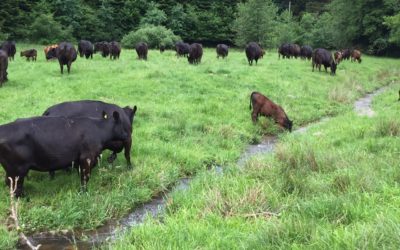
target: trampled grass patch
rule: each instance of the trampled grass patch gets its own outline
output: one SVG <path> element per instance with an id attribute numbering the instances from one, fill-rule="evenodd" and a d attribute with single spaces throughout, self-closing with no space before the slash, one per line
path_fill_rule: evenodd
<path id="1" fill-rule="evenodd" d="M 238 248 L 260 244 L 265 240 L 262 235 L 276 231 L 295 236 L 295 230 L 305 227 L 301 242 L 309 242 L 308 232 L 315 232 L 314 226 L 321 227 L 341 218 L 342 205 L 338 205 L 323 225 L 318 224 L 323 214 L 315 216 L 303 214 L 295 215 L 313 219 L 299 226 L 295 220 L 284 219 L 286 211 L 297 203 L 300 209 L 306 205 L 297 201 L 329 188 L 335 189 L 335 194 L 322 199 L 318 206 L 325 206 L 339 192 L 381 189 L 380 185 L 371 181 L 375 174 L 386 175 L 383 169 L 377 168 L 365 173 L 360 170 L 346 173 L 345 169 L 361 163 L 363 169 L 369 169 L 371 160 L 378 163 L 385 160 L 374 156 L 361 161 L 373 151 L 374 140 L 381 140 L 382 130 L 384 135 L 382 143 L 389 141 L 388 151 L 394 143 L 391 139 L 397 125 L 369 128 L 360 122 L 369 119 L 350 116 L 341 118 L 327 129 L 336 135 L 322 133 L 322 138 L 329 138 L 329 142 L 322 143 L 297 135 L 282 136 L 285 145 L 301 143 L 310 147 L 309 152 L 287 146 L 285 159 L 272 158 L 252 163 L 253 167 L 243 172 L 234 169 L 221 179 L 202 172 L 214 165 L 233 166 L 247 144 L 257 142 L 264 133 L 282 133 L 271 121 L 263 119 L 255 126 L 250 121 L 249 96 L 252 91 L 260 91 L 282 106 L 297 127 L 325 116 L 339 115 L 350 111 L 352 101 L 366 92 L 398 79 L 400 63 L 395 60 L 365 56 L 362 64 L 345 62 L 338 67 L 337 76 L 333 77 L 323 72 L 311 72 L 310 62 L 299 60 L 278 60 L 277 52 L 270 52 L 255 66 L 249 67 L 243 51 L 232 50 L 226 60 L 217 60 L 214 49 L 206 49 L 202 62 L 199 66 L 189 65 L 185 58 L 177 58 L 171 50 L 162 54 L 154 50 L 149 51 L 149 61 L 138 61 L 133 50 L 123 50 L 120 60 L 112 61 L 95 54 L 94 60 L 78 59 L 72 66 L 71 74 L 60 75 L 58 61 L 45 62 L 41 46 L 17 45 L 17 50 L 35 47 L 39 52 L 38 62 L 27 62 L 19 57 L 9 65 L 9 80 L 0 91 L 1 104 L 0 119 L 1 124 L 23 117 L 41 115 L 47 107 L 63 101 L 93 99 L 124 105 L 139 106 L 134 123 L 132 159 L 136 167 L 129 172 L 122 155 L 111 167 L 106 161 L 107 151 L 90 178 L 88 194 L 78 194 L 79 178 L 76 173 L 57 172 L 55 180 L 50 181 L 47 173 L 31 172 L 24 185 L 28 198 L 20 201 L 21 222 L 25 231 L 35 231 L 79 228 L 88 229 L 101 225 L 108 219 L 117 218 L 169 187 L 182 176 L 200 174 L 197 186 L 187 194 L 177 195 L 163 225 L 151 221 L 131 234 L 138 246 L 148 247 L 165 246 L 177 247 Z M 333 156 L 322 153 L 327 147 L 342 156 L 347 156 L 354 138 L 365 137 L 360 146 L 362 150 L 350 155 L 358 160 Z M 8 215 L 8 189 L 4 186 L 0 190 L 0 219 L 4 223 Z M 16 238 L 2 226 L 0 230 L 0 249 L 12 248 Z M 281 174 L 281 166 L 290 159 L 292 153 L 296 153 L 293 159 L 296 165 L 287 176 Z M 283 192 L 285 178 L 292 179 L 293 191 L 303 186 L 303 195 L 296 198 L 297 192 Z M 244 217 L 266 211 L 280 213 L 279 217 Z M 278 245 L 282 243 L 279 235 L 268 239 Z M 352 197 L 346 194 L 342 201 L 351 201 Z M 336 161 L 340 163 L 340 173 L 335 170 Z M 286 231 L 286 225 L 291 225 L 292 231 Z M 340 136 L 343 131 L 348 131 L 346 136 Z M 164 240 L 157 242 L 155 235 Z M 356 127 L 364 130 L 363 136 Z M 129 236 L 122 244 L 130 242 Z M 220 212 L 216 213 L 214 207 L 218 207 Z M 339 93 L 331 96 L 332 91 Z M 304 171 L 304 177 L 298 171 Z M 4 170 L 0 174 L 4 178 Z"/>

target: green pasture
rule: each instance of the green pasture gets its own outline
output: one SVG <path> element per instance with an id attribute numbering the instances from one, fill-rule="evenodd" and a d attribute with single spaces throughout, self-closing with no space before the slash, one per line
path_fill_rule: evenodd
<path id="1" fill-rule="evenodd" d="M 215 49 L 205 49 L 202 64 L 195 66 L 189 65 L 186 59 L 174 57 L 176 52 L 149 50 L 148 61 L 138 61 L 134 50 L 123 50 L 120 59 L 115 61 L 95 55 L 93 60 L 78 58 L 69 74 L 61 75 L 58 62 L 44 60 L 43 47 L 17 44 L 17 58 L 8 65 L 9 80 L 0 90 L 0 124 L 8 123 L 18 118 L 41 115 L 47 107 L 63 101 L 90 99 L 139 107 L 134 120 L 132 159 L 135 165 L 132 171 L 127 169 L 122 153 L 111 167 L 106 160 L 110 152 L 104 152 L 102 160 L 91 176 L 86 194 L 78 194 L 80 180 L 76 173 L 57 172 L 55 180 L 50 180 L 47 173 L 31 172 L 24 184 L 26 196 L 20 202 L 20 219 L 24 232 L 69 229 L 92 229 L 113 218 L 119 218 L 131 210 L 174 185 L 181 177 L 196 176 L 188 191 L 174 193 L 162 225 L 154 220 L 149 220 L 111 247 L 123 249 L 130 246 L 140 248 L 203 248 L 216 249 L 281 247 L 286 248 L 323 247 L 328 246 L 373 247 L 398 245 L 398 167 L 399 103 L 396 102 L 400 76 L 400 60 L 364 56 L 361 64 L 346 61 L 339 65 L 335 77 L 323 72 L 311 72 L 311 62 L 300 60 L 279 60 L 276 51 L 269 51 L 257 66 L 249 67 L 243 51 L 232 50 L 226 60 L 217 59 Z M 255 126 L 250 119 L 249 96 L 252 91 L 260 91 L 283 107 L 296 128 L 326 116 L 337 117 L 312 129 L 305 134 L 291 134 L 279 130 L 271 120 L 263 119 Z M 248 144 L 258 142 L 264 134 L 278 134 L 281 141 L 275 154 L 252 159 L 242 171 L 235 167 L 235 162 Z M 358 117 L 352 111 L 354 100 L 379 87 L 390 83 L 394 86 L 376 100 L 375 105 L 380 114 L 372 118 Z M 6 220 L 9 214 L 9 195 L 5 184 L 0 186 L 0 249 L 15 248 L 15 233 L 7 231 Z M 39 54 L 37 62 L 28 62 L 18 56 L 20 50 L 35 47 Z M 205 170 L 217 165 L 225 168 L 224 175 L 219 176 Z M 280 215 L 270 217 L 246 217 L 266 210 Z M 1 169 L 0 179 L 6 174 Z"/>

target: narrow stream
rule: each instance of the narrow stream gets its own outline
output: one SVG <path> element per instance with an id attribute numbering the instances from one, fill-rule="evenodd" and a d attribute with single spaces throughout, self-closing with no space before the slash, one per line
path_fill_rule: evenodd
<path id="1" fill-rule="evenodd" d="M 149 202 L 138 207 L 128 215 L 119 220 L 110 221 L 105 225 L 94 230 L 77 232 L 71 232 L 52 234 L 48 232 L 43 233 L 39 233 L 29 236 L 30 240 L 35 244 L 41 244 L 41 250 L 68 249 L 88 250 L 100 246 L 101 244 L 115 240 L 122 234 L 132 227 L 142 224 L 147 215 L 155 218 L 163 214 L 168 197 L 169 192 L 153 199 Z M 272 153 L 278 140 L 277 136 L 267 136 L 258 144 L 249 146 L 240 157 L 237 162 L 238 166 L 243 167 L 246 162 L 252 157 L 259 154 Z M 354 104 L 354 109 L 356 113 L 360 115 L 373 116 L 374 114 L 371 105 L 373 98 L 386 90 L 386 87 L 382 87 L 357 100 Z M 191 178 L 182 178 L 170 192 L 187 189 L 190 186 Z M 303 133 L 312 126 L 329 120 L 329 118 L 324 118 L 316 122 L 299 128 L 293 133 Z M 223 174 L 223 167 L 216 167 L 212 169 L 218 174 Z M 25 245 L 18 245 L 16 249 L 30 249 Z"/>

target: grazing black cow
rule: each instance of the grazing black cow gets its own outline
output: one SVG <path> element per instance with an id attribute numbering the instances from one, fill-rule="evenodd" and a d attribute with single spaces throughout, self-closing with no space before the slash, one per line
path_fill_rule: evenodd
<path id="1" fill-rule="evenodd" d="M 113 112 L 112 118 L 108 119 L 100 118 L 100 119 L 81 117 L 76 118 L 54 117 L 36 117 L 18 120 L 14 122 L 0 126 L 0 162 L 6 172 L 6 185 L 10 184 L 8 177 L 14 179 L 19 176 L 18 185 L 15 194 L 18 197 L 22 195 L 24 178 L 30 170 L 43 171 L 52 171 L 65 168 L 69 166 L 73 163 L 79 165 L 81 176 L 81 188 L 86 192 L 86 186 L 90 176 L 91 169 L 97 162 L 97 158 L 101 153 L 104 147 L 105 142 L 116 140 L 126 140 L 129 135 L 124 129 L 118 112 Z"/>
<path id="2" fill-rule="evenodd" d="M 336 73 L 337 64 L 334 59 L 331 53 L 325 49 L 321 48 L 317 48 L 319 49 L 314 50 L 312 60 L 312 71 L 314 71 L 314 67 L 318 67 L 319 71 L 321 71 L 321 65 L 324 65 L 325 70 L 327 73 L 327 68 L 330 67 L 331 71 L 331 75 L 335 75 Z"/>
<path id="3" fill-rule="evenodd" d="M 67 69 L 68 73 L 70 73 L 71 63 L 75 61 L 77 57 L 77 53 L 76 50 L 72 44 L 67 42 L 61 42 L 56 49 L 56 53 L 60 66 L 61 72 L 63 75 L 63 66 L 66 65 L 67 65 Z"/>
<path id="4" fill-rule="evenodd" d="M 251 111 L 252 106 L 253 108 L 252 115 L 251 115 L 253 123 L 256 123 L 259 115 L 273 118 L 275 122 L 279 124 L 283 128 L 287 129 L 291 132 L 293 123 L 288 117 L 282 107 L 276 104 L 269 99 L 265 96 L 258 92 L 253 92 L 250 96 L 250 103 L 249 107 Z"/>
<path id="5" fill-rule="evenodd" d="M 181 41 L 180 41 L 175 44 L 176 56 L 179 57 L 183 56 L 186 57 L 189 55 L 190 47 L 191 46 L 187 43 L 185 43 Z"/>
<path id="6" fill-rule="evenodd" d="M 281 45 L 278 50 L 278 58 L 280 59 L 281 54 L 283 59 L 288 58 L 290 58 L 290 44 L 286 43 L 285 43 Z"/>
<path id="7" fill-rule="evenodd" d="M 249 65 L 251 66 L 253 63 L 253 59 L 256 63 L 256 66 L 259 59 L 262 58 L 265 53 L 265 51 L 261 48 L 259 44 L 255 42 L 251 42 L 246 46 L 245 50 Z"/>
<path id="8" fill-rule="evenodd" d="M 111 42 L 110 42 L 109 46 L 110 50 L 110 59 L 119 59 L 119 58 L 121 51 L 121 47 L 119 43 L 115 41 Z"/>
<path id="9" fill-rule="evenodd" d="M 299 45 L 295 44 L 289 44 L 290 55 L 291 57 L 295 57 L 297 60 L 297 56 L 298 58 L 301 54 L 301 49 Z"/>
<path id="10" fill-rule="evenodd" d="M 162 53 L 165 51 L 165 46 L 164 45 L 160 45 L 159 49 L 161 54 Z"/>
<path id="11" fill-rule="evenodd" d="M 93 51 L 94 53 L 93 45 L 90 41 L 84 40 L 80 40 L 78 44 L 78 50 L 80 57 L 81 57 L 85 56 L 87 60 L 88 58 L 89 60 L 89 56 L 92 60 L 93 56 Z"/>
<path id="12" fill-rule="evenodd" d="M 8 56 L 6 52 L 2 50 L 0 50 L 0 87 L 2 87 L 3 83 L 7 81 L 8 80 L 7 75 L 8 75 L 7 71 L 8 65 Z"/>
<path id="13" fill-rule="evenodd" d="M 301 47 L 301 50 L 300 55 L 302 59 L 306 59 L 311 60 L 313 51 L 312 47 L 308 46 L 309 45 L 305 45 Z"/>
<path id="14" fill-rule="evenodd" d="M 229 48 L 227 45 L 223 44 L 218 44 L 216 48 L 217 56 L 218 59 L 221 56 L 223 59 L 228 56 Z"/>
<path id="15" fill-rule="evenodd" d="M 22 57 L 25 56 L 28 62 L 32 57 L 32 61 L 36 61 L 37 57 L 37 50 L 35 49 L 29 49 L 31 50 L 27 50 L 20 52 L 20 56 Z"/>
<path id="16" fill-rule="evenodd" d="M 95 43 L 94 48 L 95 46 L 94 51 L 94 53 L 101 52 L 102 57 L 107 57 L 110 53 L 110 47 L 108 42 L 102 41 L 104 42 L 99 42 Z"/>
<path id="17" fill-rule="evenodd" d="M 9 60 L 14 60 L 14 57 L 16 53 L 16 45 L 15 41 L 4 41 L 0 47 L 0 49 L 1 49 L 7 53 Z"/>
<path id="18" fill-rule="evenodd" d="M 189 55 L 188 58 L 188 62 L 191 64 L 199 64 L 201 61 L 203 53 L 203 49 L 201 44 L 197 43 L 194 43 L 190 45 Z"/>
<path id="19" fill-rule="evenodd" d="M 103 111 L 109 118 L 114 111 L 119 112 L 121 119 L 122 123 L 125 130 L 129 135 L 133 134 L 132 133 L 132 127 L 133 121 L 137 108 L 135 105 L 132 110 L 129 106 L 122 108 L 114 104 L 111 104 L 99 101 L 87 100 L 83 100 L 81 101 L 76 101 L 60 103 L 48 108 L 43 114 L 43 116 L 62 116 L 71 118 L 76 117 L 84 117 L 103 118 Z M 108 161 L 111 163 L 115 160 L 117 153 L 118 153 L 125 149 L 125 152 L 124 152 L 127 163 L 128 168 L 131 168 L 130 152 L 132 143 L 132 138 L 130 136 L 124 141 L 113 141 L 105 143 L 105 149 L 113 150 L 113 154 L 109 157 Z"/>
<path id="20" fill-rule="evenodd" d="M 141 59 L 146 60 L 147 60 L 148 48 L 148 47 L 147 43 L 143 42 L 138 42 L 140 43 L 137 43 L 135 47 L 139 60 Z"/>
<path id="21" fill-rule="evenodd" d="M 349 49 L 345 49 L 341 50 L 342 56 L 343 61 L 344 59 L 349 60 L 351 56 L 351 50 Z"/>

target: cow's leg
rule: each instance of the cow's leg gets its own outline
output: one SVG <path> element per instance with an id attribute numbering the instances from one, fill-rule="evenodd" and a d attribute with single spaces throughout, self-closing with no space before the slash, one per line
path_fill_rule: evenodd
<path id="1" fill-rule="evenodd" d="M 315 63 L 313 61 L 312 64 L 312 72 L 314 72 Z"/>
<path id="2" fill-rule="evenodd" d="M 324 65 L 325 72 L 327 73 L 327 67 L 328 66 Z"/>
<path id="3" fill-rule="evenodd" d="M 108 163 L 110 163 L 110 164 L 114 162 L 117 157 L 117 152 L 115 151 L 113 151 L 111 155 L 107 158 Z"/>
<path id="4" fill-rule="evenodd" d="M 69 61 L 67 64 L 68 75 L 70 72 L 70 70 L 72 62 Z"/>
<path id="5" fill-rule="evenodd" d="M 259 110 L 254 108 L 253 106 L 253 111 L 251 116 L 253 123 L 255 123 L 259 120 L 258 119 Z"/>
<path id="6" fill-rule="evenodd" d="M 55 176 L 55 171 L 49 171 L 50 180 L 53 180 Z"/>
<path id="7" fill-rule="evenodd" d="M 92 161 L 89 157 L 87 158 L 85 157 L 80 160 L 80 164 L 79 169 L 80 167 L 81 183 L 81 191 L 83 192 L 87 192 L 87 184 L 89 180 L 91 170 L 91 166 L 93 163 L 93 159 Z"/>
<path id="8" fill-rule="evenodd" d="M 61 74 L 63 74 L 63 64 L 60 64 Z"/>
<path id="9" fill-rule="evenodd" d="M 130 155 L 131 147 L 132 143 L 132 139 L 125 141 L 124 144 L 124 152 L 125 158 L 127 162 L 127 168 L 130 169 L 132 168 L 131 160 Z"/>

